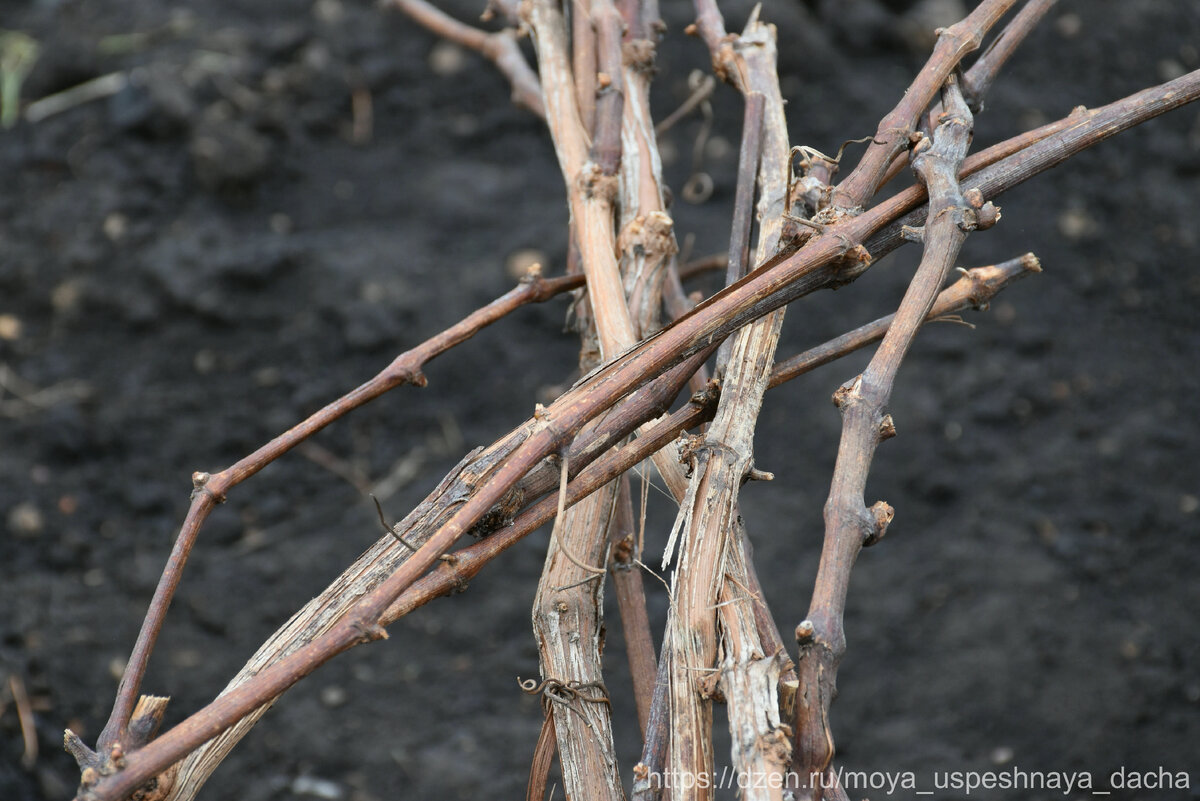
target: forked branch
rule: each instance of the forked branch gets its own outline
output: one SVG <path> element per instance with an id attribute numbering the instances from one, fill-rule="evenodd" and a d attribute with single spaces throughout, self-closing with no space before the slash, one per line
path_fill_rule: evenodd
<path id="1" fill-rule="evenodd" d="M 387 4 L 404 12 L 416 22 L 442 38 L 478 52 L 493 63 L 510 82 L 512 89 L 512 102 L 545 119 L 546 113 L 537 76 L 527 62 L 517 43 L 517 32 L 507 29 L 497 32 L 487 32 L 465 24 L 451 17 L 424 0 L 387 0 Z"/>
<path id="2" fill-rule="evenodd" d="M 962 90 L 969 107 L 974 113 L 982 110 L 982 101 L 1004 64 L 1008 61 L 1019 46 L 1057 2 L 1057 0 L 1028 0 L 1025 4 L 965 74 L 962 79 Z"/>
<path id="3" fill-rule="evenodd" d="M 1028 0 L 1018 13 L 1009 21 L 984 52 L 962 75 L 961 81 L 963 94 L 973 112 L 977 113 L 982 110 L 984 98 L 1002 68 L 1050 9 L 1056 4 L 1058 0 Z M 903 171 L 908 161 L 905 153 L 901 151 L 896 154 L 881 184 L 885 184 Z M 941 103 L 936 103 L 928 116 L 932 127 L 942 112 Z"/>
<path id="4" fill-rule="evenodd" d="M 983 0 L 967 17 L 949 28 L 940 30 L 933 54 L 905 93 L 899 104 L 881 120 L 876 133 L 856 167 L 835 189 L 832 202 L 833 208 L 851 212 L 863 208 L 880 186 L 894 157 L 908 147 L 916 129 L 916 122 L 948 77 L 959 64 L 964 56 L 978 48 L 984 35 L 1012 6 L 1017 0 Z"/>
<path id="5" fill-rule="evenodd" d="M 893 516 L 893 509 L 882 501 L 868 508 L 863 499 L 870 465 L 878 443 L 896 433 L 890 416 L 884 414 L 899 366 L 949 274 L 968 232 L 995 223 L 999 213 L 975 190 L 963 195 L 957 176 L 970 141 L 972 118 L 954 78 L 950 77 L 943 92 L 944 113 L 932 142 L 923 138 L 913 149 L 913 167 L 929 191 L 929 221 L 924 230 L 924 256 L 888 331 L 863 374 L 842 386 L 833 397 L 843 416 L 843 431 L 825 514 L 825 539 L 808 618 L 797 626 L 799 686 L 795 704 L 795 743 L 794 767 L 801 796 L 820 801 L 834 754 L 828 714 L 836 685 L 837 670 L 845 649 L 843 615 L 851 570 L 860 548 L 880 540 Z"/>

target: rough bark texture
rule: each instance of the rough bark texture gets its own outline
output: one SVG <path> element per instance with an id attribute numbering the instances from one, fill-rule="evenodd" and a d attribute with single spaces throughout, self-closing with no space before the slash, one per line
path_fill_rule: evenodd
<path id="1" fill-rule="evenodd" d="M 766 667 L 755 622 L 753 600 L 747 597 L 747 568 L 736 515 L 738 490 L 751 473 L 753 433 L 783 319 L 782 309 L 739 331 L 732 340 L 717 414 L 702 440 L 691 449 L 692 477 L 677 520 L 679 563 L 673 581 L 668 633 L 674 658 L 671 676 L 671 743 L 667 770 L 679 788 L 677 798 L 709 799 L 713 788 L 700 778 L 713 775 L 711 702 L 718 681 L 727 690 L 735 769 L 752 777 L 770 772 L 781 777 L 788 761 L 788 742 L 779 721 L 778 686 L 779 666 L 772 653 L 773 668 Z M 764 263 L 773 253 L 782 231 L 789 147 L 775 69 L 774 29 L 753 19 L 733 46 L 748 92 L 765 98 L 760 165 L 758 169 L 760 231 L 755 263 Z M 717 609 L 721 609 L 723 658 L 719 663 Z M 769 687 L 760 687 L 750 674 L 771 678 Z M 755 787 L 746 798 L 769 798 Z M 744 588 L 721 601 L 730 586 Z M 740 612 L 717 604 L 746 605 Z"/>
<path id="2" fill-rule="evenodd" d="M 569 548 L 577 559 L 588 565 L 604 565 L 608 552 L 606 534 L 614 513 L 618 483 L 613 482 L 570 509 L 556 525 L 557 535 L 552 538 L 533 609 L 534 632 L 541 658 L 541 671 L 546 711 L 553 715 L 565 796 L 570 799 L 625 799 L 612 744 L 611 708 L 607 701 L 601 666 L 603 630 L 602 613 L 604 574 L 580 568 L 562 549 Z"/>

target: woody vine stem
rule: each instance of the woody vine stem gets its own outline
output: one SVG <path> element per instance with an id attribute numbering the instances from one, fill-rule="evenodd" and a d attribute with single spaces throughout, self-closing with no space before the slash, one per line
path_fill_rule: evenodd
<path id="1" fill-rule="evenodd" d="M 654 775 L 712 771 L 712 705 L 726 702 L 737 770 L 788 776 L 787 784 L 748 789 L 746 798 L 841 799 L 831 718 L 838 667 L 845 654 L 843 616 L 852 566 L 861 548 L 879 541 L 893 516 L 889 503 L 865 504 L 863 491 L 876 446 L 896 432 L 886 408 L 898 370 L 924 321 L 980 307 L 1015 279 L 1041 270 L 1033 254 L 967 271 L 949 286 L 965 236 L 999 221 L 995 197 L 1102 140 L 1200 97 L 1200 73 L 1194 72 L 1091 111 L 1085 109 L 969 156 L 972 130 L 988 88 L 1055 0 L 983 0 L 957 24 L 940 31 L 931 56 L 897 104 L 879 123 L 856 166 L 840 181 L 841 159 L 790 145 L 776 66 L 776 30 L 755 10 L 740 33 L 729 33 L 715 0 L 696 0 L 693 33 L 709 49 L 714 73 L 742 95 L 744 116 L 725 288 L 695 305 L 683 292 L 679 249 L 649 101 L 661 24 L 655 0 L 499 1 L 488 7 L 500 30 L 484 30 L 453 19 L 424 0 L 388 0 L 415 22 L 488 58 L 511 82 L 514 101 L 544 119 L 554 144 L 570 214 L 570 274 L 548 279 L 536 267 L 510 292 L 395 360 L 376 376 L 223 471 L 196 473 L 192 503 L 144 620 L 110 716 L 93 749 L 68 731 L 65 744 L 82 768 L 76 801 L 191 800 L 227 754 L 283 692 L 345 650 L 386 636 L 386 625 L 465 585 L 486 565 L 544 523 L 556 518 L 532 616 L 541 677 L 525 687 L 543 697 L 545 722 L 531 761 L 529 797 L 542 798 L 556 751 L 567 798 L 625 798 L 602 654 L 602 594 L 612 581 L 629 651 L 643 753 L 632 770 L 634 798 L 663 797 Z M 190 553 L 210 512 L 237 486 L 326 426 L 393 388 L 426 385 L 422 366 L 521 306 L 573 290 L 583 379 L 502 438 L 468 454 L 425 500 L 274 634 L 213 701 L 159 736 L 166 698 L 140 695 L 146 667 Z M 754 466 L 753 443 L 762 396 L 770 387 L 879 341 L 867 369 L 835 392 L 844 427 L 825 512 L 824 545 L 808 615 L 795 628 L 796 650 L 783 640 L 759 584 L 738 494 L 745 481 L 772 478 Z M 896 313 L 791 358 L 774 359 L 786 306 L 818 290 L 848 284 L 904 242 L 921 242 L 924 254 Z M 649 459 L 680 506 L 664 562 L 672 566 L 669 619 L 657 649 L 646 606 L 642 551 L 629 472 Z M 917 181 L 881 202 L 874 197 L 908 165 Z M 675 789 L 672 798 L 705 801 L 713 788 L 698 784 Z M 519 42 L 527 33 L 532 39 L 536 73 Z M 691 399 L 670 411 L 686 385 Z M 452 550 L 467 533 L 477 541 Z"/>

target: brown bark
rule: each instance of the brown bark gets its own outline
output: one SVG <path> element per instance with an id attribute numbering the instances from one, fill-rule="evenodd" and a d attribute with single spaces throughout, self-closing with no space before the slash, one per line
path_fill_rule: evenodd
<path id="1" fill-rule="evenodd" d="M 928 106 L 946 79 L 966 55 L 978 48 L 984 35 L 1014 4 L 1016 0 L 983 0 L 967 17 L 949 28 L 940 30 L 933 54 L 906 92 L 898 105 L 880 121 L 877 131 L 855 169 L 835 189 L 832 202 L 833 209 L 852 213 L 862 208 L 879 188 L 894 157 L 908 147 L 920 115 Z"/>
<path id="2" fill-rule="evenodd" d="M 835 753 L 828 712 L 836 690 L 837 669 L 847 646 L 842 621 L 851 570 L 860 549 L 882 538 L 893 515 L 892 507 L 881 501 L 868 508 L 862 500 L 869 468 L 878 443 L 896 433 L 890 416 L 884 412 L 901 362 L 951 270 L 968 232 L 994 223 L 998 213 L 976 193 L 963 195 L 957 177 L 970 140 L 972 118 L 954 78 L 949 78 L 942 97 L 946 111 L 931 143 L 925 138 L 913 150 L 913 165 L 930 196 L 930 222 L 923 232 L 925 253 L 893 322 L 866 370 L 835 393 L 835 401 L 844 416 L 843 432 L 829 497 L 825 507 L 825 540 L 808 617 L 797 626 L 799 686 L 795 703 L 795 733 L 794 774 L 798 780 L 797 797 L 821 800 Z"/>

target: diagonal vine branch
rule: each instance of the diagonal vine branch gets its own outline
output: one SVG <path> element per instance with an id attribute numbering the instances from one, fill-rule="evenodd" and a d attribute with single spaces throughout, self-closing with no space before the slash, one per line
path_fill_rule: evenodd
<path id="1" fill-rule="evenodd" d="M 549 496 L 525 508 L 510 524 L 479 542 L 456 551 L 453 560 L 442 564 L 407 589 L 383 617 L 386 626 L 435 598 L 446 596 L 462 589 L 492 560 L 549 521 L 555 513 L 557 498 Z M 673 441 L 682 433 L 713 419 L 719 394 L 715 387 L 713 392 L 697 394 L 681 409 L 660 421 L 634 441 L 606 454 L 580 473 L 568 484 L 566 504 L 571 506 Z M 1017 279 L 1041 271 L 1040 263 L 1031 253 L 1001 264 L 971 269 L 939 295 L 925 322 L 971 309 L 984 309 L 997 293 Z M 777 363 L 770 376 L 768 387 L 774 387 L 880 340 L 894 317 L 889 315 L 805 352 Z"/>

